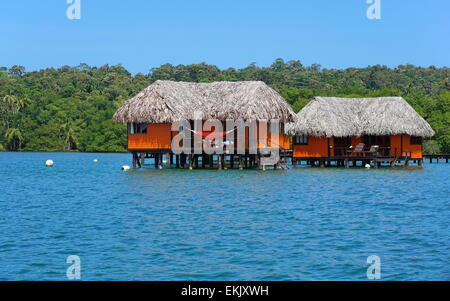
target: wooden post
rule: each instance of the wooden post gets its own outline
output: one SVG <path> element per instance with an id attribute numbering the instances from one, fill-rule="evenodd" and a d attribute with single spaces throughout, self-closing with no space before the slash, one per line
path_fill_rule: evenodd
<path id="1" fill-rule="evenodd" d="M 199 164 L 198 165 L 199 159 L 199 155 L 194 155 L 194 160 L 195 168 L 198 168 Z"/>
<path id="2" fill-rule="evenodd" d="M 141 156 L 140 162 L 143 166 L 144 165 L 145 159 L 145 153 L 143 152 L 142 151 Z"/>
<path id="3" fill-rule="evenodd" d="M 321 168 L 325 167 L 325 164 L 324 159 L 321 159 L 320 162 L 320 166 Z"/>
<path id="4" fill-rule="evenodd" d="M 422 166 L 423 161 L 424 160 L 420 159 L 418 161 L 418 166 Z"/>
<path id="5" fill-rule="evenodd" d="M 209 168 L 212 168 L 210 169 L 214 168 L 214 157 L 213 155 L 209 155 Z"/>
<path id="6" fill-rule="evenodd" d="M 239 155 L 239 169 L 242 170 L 244 166 L 243 161 L 243 156 L 241 155 Z"/>
<path id="7" fill-rule="evenodd" d="M 136 158 L 138 167 L 141 168 L 142 166 L 140 160 L 140 159 L 137 153 L 136 154 Z"/>
<path id="8" fill-rule="evenodd" d="M 189 169 L 192 170 L 193 168 L 193 155 L 191 154 L 189 154 Z"/>
<path id="9" fill-rule="evenodd" d="M 170 166 L 171 162 L 170 163 L 171 159 L 171 155 L 167 152 L 165 155 L 166 163 L 167 164 Z"/>
<path id="10" fill-rule="evenodd" d="M 160 154 L 156 153 L 154 155 L 154 159 L 155 163 L 154 161 L 155 165 L 155 168 L 158 168 L 159 164 L 159 155 Z"/>
<path id="11" fill-rule="evenodd" d="M 349 168 L 349 159 L 345 159 L 345 167 L 348 168 Z"/>
<path id="12" fill-rule="evenodd" d="M 221 156 L 222 156 L 222 166 L 224 169 L 228 169 L 226 167 L 226 157 L 223 153 Z"/>
<path id="13" fill-rule="evenodd" d="M 180 155 L 181 167 L 184 168 L 185 168 L 186 162 L 187 157 L 186 154 L 182 154 Z"/>
<path id="14" fill-rule="evenodd" d="M 175 162 L 176 168 L 179 168 L 180 166 L 180 155 L 176 154 L 178 155 L 175 155 Z"/>
<path id="15" fill-rule="evenodd" d="M 136 153 L 133 152 L 132 155 L 132 164 L 134 170 L 136 167 Z"/>
<path id="16" fill-rule="evenodd" d="M 223 164 L 222 159 L 222 155 L 218 155 L 218 169 L 221 170 L 222 168 L 222 162 Z"/>

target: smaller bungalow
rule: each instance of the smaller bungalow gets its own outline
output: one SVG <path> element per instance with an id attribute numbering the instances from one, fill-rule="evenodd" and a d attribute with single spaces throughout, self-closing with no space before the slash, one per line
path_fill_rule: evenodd
<path id="1" fill-rule="evenodd" d="M 344 165 L 349 166 L 349 162 L 367 164 L 371 163 L 377 166 L 384 162 L 390 163 L 403 162 L 407 165 L 410 160 L 417 161 L 420 166 L 423 160 L 422 147 L 423 138 L 433 137 L 434 132 L 430 125 L 401 97 L 357 98 L 315 97 L 297 115 L 297 121 L 286 125 L 286 130 L 293 138 L 293 155 L 294 161 L 306 161 L 311 165 L 330 165 L 334 161 L 338 165 Z"/>

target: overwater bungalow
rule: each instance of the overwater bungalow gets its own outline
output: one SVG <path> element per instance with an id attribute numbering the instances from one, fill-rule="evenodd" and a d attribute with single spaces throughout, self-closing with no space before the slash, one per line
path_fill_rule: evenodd
<path id="1" fill-rule="evenodd" d="M 310 165 L 335 165 L 347 167 L 351 164 L 355 166 L 359 163 L 363 166 L 370 164 L 377 167 L 383 163 L 407 165 L 409 161 L 416 161 L 420 166 L 423 161 L 422 146 L 423 138 L 434 136 L 434 130 L 402 97 L 356 98 L 316 97 L 297 114 L 297 121 L 286 126 L 288 133 L 293 136 L 293 161 L 299 163 L 305 162 Z"/>
<path id="2" fill-rule="evenodd" d="M 263 159 L 276 151 L 282 156 L 273 164 L 277 166 L 290 151 L 290 137 L 284 133 L 284 124 L 295 121 L 295 114 L 285 100 L 275 91 L 264 83 L 259 81 L 222 82 L 204 83 L 165 81 L 158 80 L 126 102 L 118 109 L 113 118 L 117 122 L 126 123 L 128 131 L 128 149 L 133 155 L 133 167 L 142 166 L 147 158 L 154 158 L 155 167 L 161 168 L 163 164 L 178 167 L 214 167 L 221 168 L 232 167 L 261 167 Z M 184 147 L 182 152 L 174 149 L 173 141 L 183 133 L 179 146 Z M 206 142 L 218 151 L 205 151 L 201 146 Z M 207 122 L 215 119 L 219 124 L 212 125 Z M 228 122 L 236 122 L 230 130 Z M 200 151 L 195 148 L 200 142 Z M 243 143 L 243 150 L 237 147 Z M 266 121 L 272 121 L 269 125 Z"/>

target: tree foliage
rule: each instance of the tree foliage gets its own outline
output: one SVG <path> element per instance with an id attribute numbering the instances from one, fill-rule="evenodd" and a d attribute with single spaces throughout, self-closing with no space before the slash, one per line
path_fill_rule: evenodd
<path id="1" fill-rule="evenodd" d="M 436 133 L 432 141 L 427 143 L 427 148 L 434 152 L 450 152 L 450 68 L 420 67 L 409 65 L 401 65 L 395 68 L 377 65 L 364 68 L 330 69 L 322 68 L 318 63 L 306 67 L 298 60 L 286 62 L 282 59 L 278 59 L 268 67 L 258 67 L 254 62 L 242 69 L 229 68 L 222 70 L 215 66 L 206 64 L 176 65 L 166 64 L 150 70 L 146 75 L 139 73 L 133 76 L 122 66 L 110 66 L 92 67 L 84 64 L 74 67 L 64 66 L 58 69 L 50 68 L 32 72 L 26 72 L 24 67 L 15 65 L 10 68 L 0 67 L 0 150 L 57 151 L 121 152 L 126 150 L 126 134 L 124 125 L 113 123 L 111 119 L 116 109 L 127 99 L 158 79 L 184 81 L 204 82 L 221 81 L 260 80 L 265 82 L 276 90 L 298 111 L 310 101 L 313 96 L 365 97 L 388 96 L 402 96 L 431 124 Z"/>

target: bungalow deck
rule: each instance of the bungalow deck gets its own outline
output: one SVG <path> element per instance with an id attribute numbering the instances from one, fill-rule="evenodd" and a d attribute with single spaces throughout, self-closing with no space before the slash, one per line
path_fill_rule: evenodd
<path id="1" fill-rule="evenodd" d="M 329 167 L 333 166 L 350 168 L 348 167 L 363 167 L 367 164 L 370 164 L 374 167 L 380 167 L 384 164 L 388 164 L 390 166 L 402 165 L 403 166 L 408 166 L 411 162 L 421 167 L 423 163 L 423 159 L 416 159 L 409 156 L 384 156 L 382 157 L 378 156 L 369 155 L 365 156 L 344 156 L 322 157 L 315 157 L 293 158 L 293 165 L 308 165 L 312 167 L 320 166 L 321 167 Z M 305 162 L 305 164 L 301 163 Z"/>

